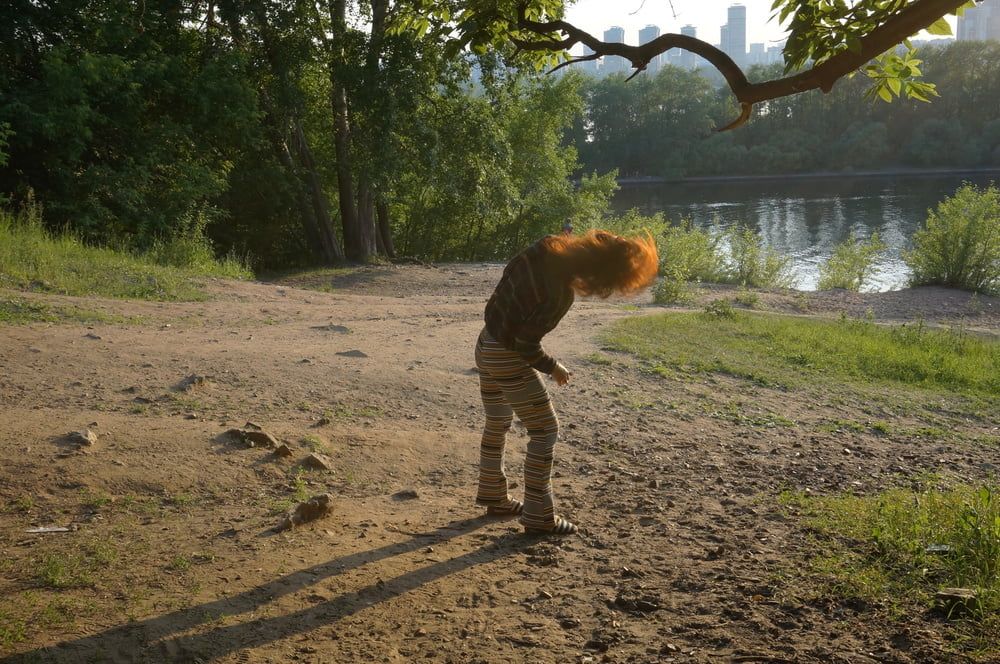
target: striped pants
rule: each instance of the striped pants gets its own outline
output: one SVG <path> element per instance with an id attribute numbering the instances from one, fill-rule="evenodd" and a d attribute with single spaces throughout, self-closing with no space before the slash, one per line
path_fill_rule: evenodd
<path id="1" fill-rule="evenodd" d="M 486 419 L 481 445 L 479 485 L 476 502 L 483 505 L 504 505 L 510 500 L 504 461 L 505 439 L 515 413 L 527 429 L 530 439 L 527 445 L 524 484 L 524 510 L 520 521 L 527 528 L 550 529 L 555 522 L 551 480 L 553 453 L 558 431 L 558 422 L 546 389 L 538 373 L 525 362 L 518 353 L 506 349 L 492 338 L 484 328 L 477 342 L 475 355 Z"/>

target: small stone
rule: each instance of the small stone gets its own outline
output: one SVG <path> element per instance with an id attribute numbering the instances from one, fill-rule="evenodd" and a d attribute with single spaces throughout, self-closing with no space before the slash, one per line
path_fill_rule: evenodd
<path id="1" fill-rule="evenodd" d="M 573 618 L 565 618 L 560 621 L 560 626 L 564 629 L 573 629 L 579 627 L 581 624 L 580 620 Z"/>
<path id="2" fill-rule="evenodd" d="M 353 358 L 366 358 L 369 356 L 362 351 L 358 350 L 351 350 L 347 351 L 336 352 L 336 355 Z"/>
<path id="3" fill-rule="evenodd" d="M 977 601 L 978 596 L 976 591 L 972 589 L 960 588 L 941 588 L 935 595 L 935 606 L 946 613 L 949 617 L 953 615 L 960 615 L 968 612 L 973 609 Z"/>
<path id="4" fill-rule="evenodd" d="M 193 374 L 186 377 L 176 385 L 176 389 L 180 391 L 191 392 L 203 388 L 208 388 L 211 384 L 209 377 L 201 375 Z"/>
<path id="5" fill-rule="evenodd" d="M 546 599 L 552 599 L 553 595 L 549 592 L 543 589 L 538 592 L 539 597 Z"/>
<path id="6" fill-rule="evenodd" d="M 244 430 L 242 433 L 243 440 L 256 445 L 273 448 L 277 447 L 278 442 L 272 435 L 265 431 L 261 430 Z"/>
<path id="7" fill-rule="evenodd" d="M 75 431 L 67 434 L 66 441 L 79 447 L 89 447 L 95 445 L 98 439 L 97 435 L 89 429 L 83 429 L 85 430 Z"/>
<path id="8" fill-rule="evenodd" d="M 649 481 L 648 486 L 649 488 L 654 489 L 660 489 L 661 485 L 661 484 L 660 480 L 656 479 L 654 479 Z"/>
<path id="9" fill-rule="evenodd" d="M 331 458 L 323 454 L 314 452 L 308 455 L 303 462 L 304 466 L 328 471 L 333 469 L 333 462 Z"/>
<path id="10" fill-rule="evenodd" d="M 293 451 L 289 448 L 287 444 L 281 443 L 274 449 L 273 454 L 278 457 L 289 457 L 293 455 Z"/>
<path id="11" fill-rule="evenodd" d="M 295 527 L 304 523 L 324 517 L 331 511 L 334 498 L 332 494 L 326 493 L 312 498 L 305 502 L 301 503 L 287 513 L 284 519 L 275 529 L 280 531 Z"/>
<path id="12" fill-rule="evenodd" d="M 406 489 L 397 492 L 391 496 L 396 501 L 413 500 L 419 498 L 419 495 L 416 490 L 412 489 Z"/>
<path id="13" fill-rule="evenodd" d="M 849 448 L 845 448 L 847 447 L 843 448 L 843 453 L 847 455 L 848 455 L 852 454 L 852 450 Z"/>
<path id="14" fill-rule="evenodd" d="M 425 636 L 427 635 L 427 631 L 423 628 L 419 628 L 414 632 L 414 636 L 420 637 Z"/>
<path id="15" fill-rule="evenodd" d="M 102 337 L 94 333 L 88 333 L 83 337 L 85 338 L 95 340 L 100 340 L 103 338 Z"/>

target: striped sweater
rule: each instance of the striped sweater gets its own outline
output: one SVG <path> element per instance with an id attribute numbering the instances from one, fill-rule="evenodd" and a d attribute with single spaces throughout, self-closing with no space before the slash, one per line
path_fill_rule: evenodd
<path id="1" fill-rule="evenodd" d="M 486 330 L 492 337 L 509 350 L 519 353 L 528 365 L 544 373 L 551 374 L 557 362 L 543 350 L 540 342 L 542 337 L 556 327 L 573 303 L 574 293 L 568 282 L 555 275 L 550 262 L 549 235 L 521 252 L 508 263 L 501 279 L 486 306 L 485 313 Z"/>

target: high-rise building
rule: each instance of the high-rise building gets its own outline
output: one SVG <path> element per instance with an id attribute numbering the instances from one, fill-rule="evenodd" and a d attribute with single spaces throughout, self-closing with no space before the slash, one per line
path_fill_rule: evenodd
<path id="1" fill-rule="evenodd" d="M 629 62 L 624 58 L 620 56 L 604 56 L 603 71 L 608 74 L 619 73 L 627 71 L 629 67 Z M 618 26 L 613 26 L 604 32 L 604 41 L 608 43 L 624 43 L 625 37 L 624 29 Z"/>
<path id="2" fill-rule="evenodd" d="M 694 69 L 696 65 L 696 57 L 694 53 L 686 50 L 682 50 L 679 62 L 679 65 L 687 69 Z M 697 33 L 695 25 L 686 25 L 681 28 L 680 34 L 695 38 Z"/>
<path id="3" fill-rule="evenodd" d="M 592 75 L 596 75 L 598 71 L 598 64 L 596 59 L 586 61 L 573 66 L 578 66 L 582 72 Z M 583 49 L 583 56 L 590 56 L 594 54 L 594 50 L 584 44 Z"/>
<path id="4" fill-rule="evenodd" d="M 722 27 L 720 48 L 735 61 L 737 65 L 744 66 L 746 62 L 747 49 L 746 44 L 746 6 L 735 4 L 727 9 L 727 24 Z"/>
<path id="5" fill-rule="evenodd" d="M 761 65 L 765 64 L 766 55 L 765 44 L 763 43 L 751 43 L 749 46 L 747 64 L 751 66 L 756 65 Z"/>
<path id="6" fill-rule="evenodd" d="M 639 30 L 639 45 L 645 44 L 655 39 L 660 36 L 660 28 L 655 25 L 648 25 L 644 28 Z M 662 62 L 661 55 L 656 55 L 650 62 L 647 67 L 647 71 L 651 74 L 655 74 L 661 67 Z"/>
<path id="7" fill-rule="evenodd" d="M 783 46 L 771 46 L 766 49 L 765 64 L 769 65 L 783 62 Z"/>
<path id="8" fill-rule="evenodd" d="M 957 39 L 962 41 L 971 40 L 985 41 L 990 40 L 1000 40 L 1000 0 L 985 0 L 968 9 L 958 19 Z"/>

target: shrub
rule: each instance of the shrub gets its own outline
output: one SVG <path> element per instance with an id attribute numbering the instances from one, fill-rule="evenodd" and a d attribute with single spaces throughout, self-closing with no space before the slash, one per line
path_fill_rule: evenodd
<path id="1" fill-rule="evenodd" d="M 912 271 L 911 286 L 935 284 L 991 294 L 1000 293 L 1000 192 L 994 184 L 982 191 L 972 184 L 963 184 L 952 197 L 945 198 L 935 210 L 929 210 L 925 226 L 914 235 L 912 251 L 904 252 L 903 258 Z"/>
<path id="2" fill-rule="evenodd" d="M 794 278 L 790 270 L 790 259 L 771 249 L 765 247 L 759 233 L 749 227 L 733 226 L 724 233 L 724 238 L 730 248 L 723 281 L 749 287 L 768 288 L 777 287 L 786 288 L 794 285 Z"/>
<path id="3" fill-rule="evenodd" d="M 819 267 L 820 278 L 818 284 L 818 290 L 828 290 L 839 288 L 858 292 L 865 283 L 878 272 L 875 262 L 886 247 L 885 243 L 880 239 L 877 233 L 873 233 L 868 242 L 859 242 L 852 236 L 835 248 L 830 258 Z"/>
<path id="4" fill-rule="evenodd" d="M 664 228 L 659 238 L 661 274 L 670 275 L 683 282 L 699 281 L 718 282 L 724 271 L 723 259 L 720 252 L 718 235 L 709 231 L 698 229 L 688 220 L 682 220 L 679 225 Z"/>

